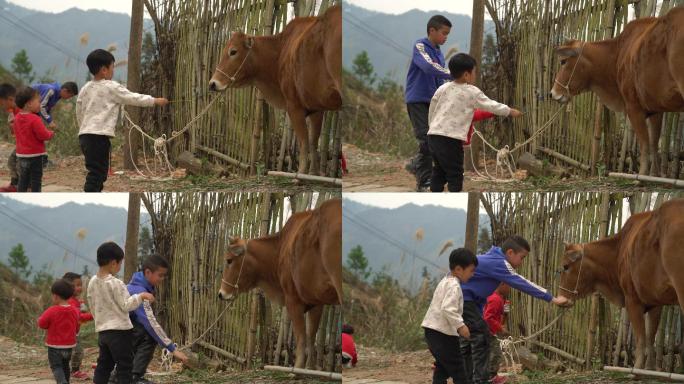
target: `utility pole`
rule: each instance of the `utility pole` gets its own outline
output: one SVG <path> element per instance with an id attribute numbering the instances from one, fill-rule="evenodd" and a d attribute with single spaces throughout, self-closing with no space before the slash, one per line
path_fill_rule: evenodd
<path id="1" fill-rule="evenodd" d="M 467 218 L 466 226 L 465 241 L 464 247 L 475 253 L 477 252 L 477 248 L 479 227 L 479 202 L 480 192 L 469 192 L 468 195 Z"/>
<path id="2" fill-rule="evenodd" d="M 138 260 L 138 244 L 139 236 L 140 214 L 141 194 L 138 192 L 130 192 L 129 196 L 127 226 L 125 248 L 124 278 L 124 282 L 129 282 L 133 274 L 137 270 Z"/>
<path id="3" fill-rule="evenodd" d="M 141 84 L 140 67 L 141 61 L 142 41 L 144 4 L 143 0 L 132 0 L 132 10 L 129 43 L 127 82 L 127 88 L 133 92 L 140 92 Z M 140 136 L 136 134 L 129 135 L 127 130 L 124 139 L 124 170 L 133 170 L 138 156 L 138 149 L 140 145 Z M 131 120 L 137 124 L 140 122 L 140 107 L 127 107 Z"/>
<path id="4" fill-rule="evenodd" d="M 477 68 L 476 85 L 481 86 L 481 71 L 483 43 L 484 27 L 485 0 L 473 0 L 473 11 L 470 41 L 470 50 L 469 54 L 477 61 Z M 471 141 L 470 147 L 465 148 L 464 154 L 465 158 L 464 164 L 465 170 L 473 171 L 476 167 L 481 149 L 481 140 L 474 135 Z M 471 150 L 473 162 L 471 162 Z"/>

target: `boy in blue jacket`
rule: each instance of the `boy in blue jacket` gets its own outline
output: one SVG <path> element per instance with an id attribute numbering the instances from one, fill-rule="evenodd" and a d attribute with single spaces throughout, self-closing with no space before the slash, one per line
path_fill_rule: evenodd
<path id="1" fill-rule="evenodd" d="M 52 108 L 61 100 L 67 100 L 77 95 L 78 93 L 78 86 L 73 82 L 67 82 L 61 85 L 55 81 L 55 83 L 35 84 L 31 86 L 34 89 L 40 93 L 41 107 L 40 115 L 49 129 L 54 129 L 56 126 L 51 115 Z"/>
<path id="2" fill-rule="evenodd" d="M 522 236 L 514 235 L 505 240 L 501 247 L 493 247 L 486 253 L 478 256 L 478 265 L 472 278 L 461 285 L 464 298 L 463 319 L 470 331 L 470 339 L 461 341 L 461 350 L 466 366 L 466 370 L 472 377 L 471 383 L 476 384 L 489 383 L 489 331 L 488 326 L 483 317 L 483 310 L 488 298 L 502 282 L 531 296 L 561 306 L 567 305 L 569 300 L 560 296 L 554 297 L 547 290 L 517 274 L 514 270 L 521 266 L 524 259 L 530 252 L 530 245 Z"/>
<path id="3" fill-rule="evenodd" d="M 176 345 L 166 334 L 157 321 L 150 303 L 146 301 L 130 314 L 131 321 L 134 327 L 133 332 L 134 357 L 132 370 L 133 376 L 132 383 L 145 384 L 152 383 L 144 378 L 148 366 L 152 359 L 157 344 L 170 351 L 173 355 L 184 363 L 187 361 L 187 356 L 182 352 L 178 350 Z M 143 263 L 141 272 L 136 272 L 127 286 L 128 291 L 132 295 L 138 293 L 148 292 L 154 295 L 156 286 L 164 280 L 169 270 L 169 265 L 167 261 L 158 255 L 152 255 L 147 257 Z"/>
<path id="4" fill-rule="evenodd" d="M 432 169 L 432 157 L 427 143 L 428 118 L 430 102 L 436 90 L 446 81 L 451 80 L 450 72 L 445 66 L 445 59 L 440 48 L 446 41 L 452 25 L 448 19 L 441 15 L 432 16 L 427 25 L 427 37 L 419 40 L 414 44 L 412 60 L 407 75 L 405 97 L 408 112 L 418 144 L 418 153 L 406 168 L 416 175 L 416 191 L 421 192 L 430 190 L 430 177 Z"/>

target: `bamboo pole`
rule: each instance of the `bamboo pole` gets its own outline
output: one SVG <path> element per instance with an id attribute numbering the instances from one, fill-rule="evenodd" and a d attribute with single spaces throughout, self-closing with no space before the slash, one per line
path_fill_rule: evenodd
<path id="1" fill-rule="evenodd" d="M 642 369 L 632 368 L 627 368 L 611 366 L 604 366 L 603 369 L 607 371 L 625 373 L 652 377 L 665 378 L 678 381 L 684 381 L 684 374 L 680 374 L 665 372 L 661 372 Z"/>
<path id="2" fill-rule="evenodd" d="M 327 183 L 342 186 L 342 179 L 329 177 L 319 176 L 297 173 L 293 173 L 274 171 L 268 171 L 266 175 L 298 179 L 308 181 L 313 181 Z"/>
<path id="3" fill-rule="evenodd" d="M 237 362 L 244 365 L 247 361 L 246 359 L 238 356 L 225 350 L 210 344 L 203 341 L 197 341 L 196 344 L 205 348 L 213 351 L 227 358 Z"/>
<path id="4" fill-rule="evenodd" d="M 290 367 L 285 367 L 269 365 L 265 365 L 263 369 L 274 371 L 289 373 L 300 375 L 316 377 L 323 378 L 327 378 L 338 381 L 342 381 L 342 374 L 333 372 L 328 372 L 305 369 Z"/>
<path id="5" fill-rule="evenodd" d="M 609 172 L 607 176 L 612 177 L 621 178 L 633 180 L 650 182 L 655 183 L 672 185 L 676 187 L 684 187 L 684 180 L 667 178 L 651 176 L 634 174 L 629 174 L 613 172 Z"/>

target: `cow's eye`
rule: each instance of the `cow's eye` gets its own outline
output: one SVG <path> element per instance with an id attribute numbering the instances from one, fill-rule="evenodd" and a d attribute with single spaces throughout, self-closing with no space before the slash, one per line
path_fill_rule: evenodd
<path id="1" fill-rule="evenodd" d="M 236 55 L 238 51 L 235 49 L 231 49 L 229 52 L 230 56 L 232 56 Z"/>
<path id="2" fill-rule="evenodd" d="M 567 61 L 567 59 L 563 59 L 560 61 L 561 65 L 565 65 Z"/>
<path id="3" fill-rule="evenodd" d="M 227 259 L 226 261 L 226 265 L 229 265 L 227 266 L 231 265 L 232 261 L 232 259 Z"/>
<path id="4" fill-rule="evenodd" d="M 568 265 L 564 265 L 563 268 L 564 271 L 566 271 L 570 268 L 569 267 Z"/>

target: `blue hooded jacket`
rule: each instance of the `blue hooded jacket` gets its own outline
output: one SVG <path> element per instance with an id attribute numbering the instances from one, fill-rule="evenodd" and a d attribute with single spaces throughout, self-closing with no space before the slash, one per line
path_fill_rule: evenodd
<path id="1" fill-rule="evenodd" d="M 61 84 L 54 82 L 56 83 L 40 84 L 35 84 L 31 86 L 34 89 L 39 92 L 40 96 L 41 104 L 41 108 L 40 115 L 48 124 L 52 123 L 51 109 L 54 107 L 61 98 L 60 94 L 61 88 Z"/>
<path id="2" fill-rule="evenodd" d="M 554 298 L 547 290 L 537 285 L 517 274 L 511 264 L 508 263 L 500 247 L 492 247 L 487 253 L 477 256 L 478 260 L 478 265 L 473 276 L 465 283 L 461 283 L 464 301 L 472 301 L 476 303 L 482 313 L 488 297 L 494 292 L 501 282 L 503 282 L 514 288 L 532 296 L 546 301 L 550 301 Z"/>
<path id="3" fill-rule="evenodd" d="M 130 313 L 130 318 L 133 323 L 141 324 L 146 330 L 157 342 L 160 346 L 172 352 L 177 348 L 173 342 L 166 334 L 156 319 L 149 301 L 143 301 L 143 304 L 139 306 L 136 310 Z M 146 292 L 154 294 L 156 289 L 145 279 L 143 272 L 135 272 L 130 282 L 126 287 L 131 295 Z"/>
<path id="4" fill-rule="evenodd" d="M 414 43 L 412 59 L 407 76 L 406 84 L 405 99 L 405 103 L 430 103 L 433 96 L 436 91 L 443 83 L 452 79 L 449 71 L 445 66 L 445 59 L 439 47 L 433 46 L 431 41 L 427 38 L 422 38 Z"/>

